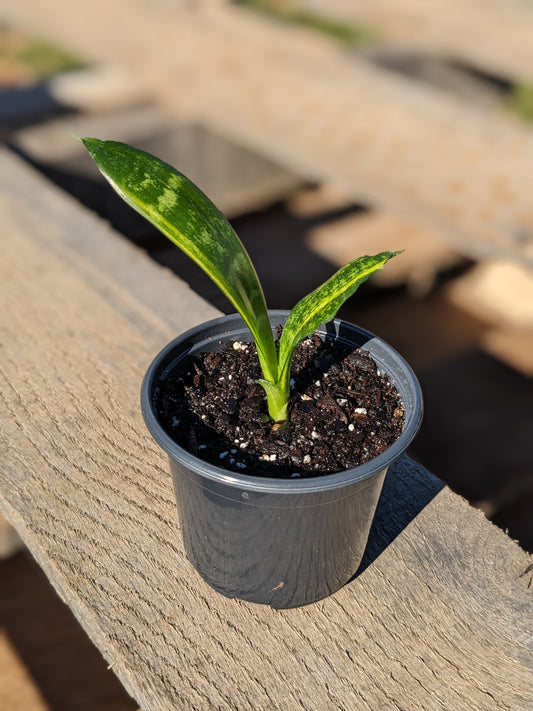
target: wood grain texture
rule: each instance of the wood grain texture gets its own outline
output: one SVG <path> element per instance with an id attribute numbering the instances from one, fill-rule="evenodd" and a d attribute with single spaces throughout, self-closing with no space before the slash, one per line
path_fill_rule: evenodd
<path id="1" fill-rule="evenodd" d="M 533 265 L 533 212 L 531 208 L 531 166 L 533 162 L 533 137 L 530 130 L 515 120 L 471 105 L 449 94 L 382 70 L 313 33 L 285 27 L 226 3 L 207 3 L 193 9 L 159 0 L 150 4 L 120 0 L 81 5 L 74 14 L 65 0 L 49 0 L 44 13 L 40 0 L 5 0 L 4 19 L 45 32 L 99 62 L 121 63 L 174 113 L 195 120 L 273 159 L 310 180 L 338 184 L 349 198 L 396 214 L 440 236 L 461 253 L 476 258 L 507 256 Z M 143 44 L 127 32 L 116 32 L 127 15 L 131 27 L 143 27 Z"/>
<path id="2" fill-rule="evenodd" d="M 0 388 L 2 402 L 0 506 L 127 689 L 145 711 L 248 709 L 421 709 L 530 710 L 532 657 L 530 558 L 502 532 L 409 459 L 402 460 L 387 477 L 366 560 L 359 575 L 334 596 L 305 608 L 282 611 L 224 598 L 205 585 L 184 557 L 167 462 L 144 428 L 137 403 L 143 369 L 172 329 L 150 311 L 145 297 L 148 287 L 165 290 L 168 277 L 71 201 L 43 184 L 36 195 L 36 177 L 5 153 L 0 160 L 0 186 L 6 226 L 0 234 L 1 351 Z M 121 265 L 130 272 L 127 292 L 106 270 L 102 254 L 81 253 L 64 235 L 90 223 L 97 241 L 132 257 Z M 184 284 L 174 279 L 175 293 L 187 292 Z M 185 322 L 197 315 L 193 310 L 183 316 Z"/>

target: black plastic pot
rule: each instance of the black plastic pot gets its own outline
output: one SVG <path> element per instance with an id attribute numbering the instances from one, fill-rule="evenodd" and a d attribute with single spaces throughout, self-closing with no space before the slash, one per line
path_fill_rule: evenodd
<path id="1" fill-rule="evenodd" d="M 159 424 L 154 402 L 159 384 L 172 369 L 183 367 L 191 354 L 216 350 L 228 340 L 251 341 L 251 334 L 239 315 L 230 315 L 202 324 L 179 337 L 161 351 L 149 368 L 142 385 L 141 404 L 146 425 L 154 438 L 169 456 L 185 549 L 188 557 L 202 577 L 215 589 L 225 595 L 280 608 L 294 607 L 314 602 L 338 590 L 354 575 L 361 561 L 387 468 L 405 451 L 419 428 L 422 417 L 422 397 L 416 377 L 402 357 L 385 342 L 366 331 L 336 319 L 318 330 L 324 337 L 339 339 L 355 348 L 362 347 L 371 354 L 382 372 L 386 372 L 398 389 L 405 407 L 405 426 L 402 435 L 390 448 L 365 464 L 343 472 L 308 479 L 274 479 L 234 473 L 202 461 L 175 443 Z M 272 329 L 285 321 L 288 311 L 270 311 Z"/>

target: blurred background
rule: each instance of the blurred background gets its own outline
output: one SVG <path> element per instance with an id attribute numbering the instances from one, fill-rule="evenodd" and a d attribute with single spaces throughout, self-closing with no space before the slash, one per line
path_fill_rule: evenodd
<path id="1" fill-rule="evenodd" d="M 254 260 L 271 308 L 289 308 L 351 258 L 388 249 L 406 249 L 342 308 L 341 316 L 380 334 L 401 352 L 417 371 L 425 394 L 426 416 L 410 454 L 533 552 L 533 483 L 530 439 L 533 433 L 533 10 L 532 0 L 453 0 L 440 4 L 425 0 L 203 0 L 121 0 L 76 4 L 60 0 L 5 0 L 0 15 L 0 138 L 5 146 L 180 277 L 225 313 L 231 309 L 213 285 L 155 230 L 123 204 L 99 176 L 75 136 L 93 136 L 125 141 L 158 155 L 197 182 L 230 219 Z M 8 526 L 0 523 L 0 709 L 117 711 L 135 708 Z"/>

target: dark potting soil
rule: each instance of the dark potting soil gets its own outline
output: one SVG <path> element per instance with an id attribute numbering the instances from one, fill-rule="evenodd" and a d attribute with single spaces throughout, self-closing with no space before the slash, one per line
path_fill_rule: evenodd
<path id="1" fill-rule="evenodd" d="M 317 476 L 345 470 L 366 462 L 389 447 L 403 431 L 404 409 L 398 393 L 387 377 L 380 373 L 374 360 L 363 350 L 353 350 L 341 343 L 322 339 L 314 335 L 299 343 L 293 360 L 289 420 L 279 427 L 268 420 L 264 390 L 255 382 L 261 375 L 254 343 L 231 342 L 220 351 L 205 354 L 180 364 L 167 375 L 157 395 L 157 411 L 161 425 L 177 443 L 201 459 L 229 470 L 247 474 L 280 478 Z"/>

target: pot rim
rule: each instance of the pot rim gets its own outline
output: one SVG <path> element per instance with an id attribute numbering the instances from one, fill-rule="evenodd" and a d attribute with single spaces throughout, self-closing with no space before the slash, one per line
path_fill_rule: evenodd
<path id="1" fill-rule="evenodd" d="M 342 488 L 369 478 L 375 474 L 386 469 L 403 454 L 415 436 L 422 422 L 423 408 L 421 389 L 415 374 L 402 356 L 385 341 L 367 330 L 340 319 L 335 319 L 317 330 L 323 334 L 340 338 L 339 330 L 344 327 L 364 338 L 364 349 L 369 351 L 368 344 L 378 345 L 386 354 L 393 367 L 384 368 L 400 391 L 399 375 L 409 396 L 410 403 L 402 396 L 406 419 L 404 430 L 396 441 L 386 450 L 367 462 L 347 470 L 315 477 L 280 479 L 233 472 L 207 462 L 195 456 L 175 442 L 165 431 L 159 422 L 153 406 L 152 391 L 163 364 L 167 359 L 170 365 L 175 359 L 169 359 L 171 353 L 201 332 L 220 328 L 220 335 L 230 333 L 237 326 L 242 330 L 248 330 L 239 314 L 230 314 L 204 322 L 190 329 L 168 343 L 154 359 L 148 368 L 141 385 L 141 411 L 147 427 L 154 439 L 169 456 L 197 474 L 209 480 L 247 491 L 269 494 L 277 493 L 296 494 L 320 492 Z M 286 310 L 269 310 L 269 316 L 275 322 L 283 322 L 290 312 Z M 209 336 L 204 341 L 213 340 Z M 226 322 L 229 328 L 223 328 Z"/>

